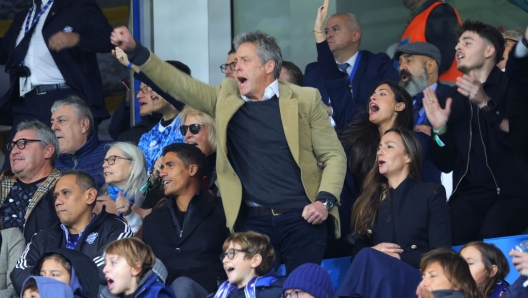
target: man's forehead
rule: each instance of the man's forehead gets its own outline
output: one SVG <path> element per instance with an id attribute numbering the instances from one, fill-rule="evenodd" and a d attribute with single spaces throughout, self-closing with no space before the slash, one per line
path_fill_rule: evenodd
<path id="1" fill-rule="evenodd" d="M 26 129 L 28 130 L 23 130 L 16 133 L 13 139 L 13 141 L 15 141 L 22 138 L 30 139 L 31 138 L 35 138 L 37 134 L 36 131 L 35 131 L 31 129 Z"/>

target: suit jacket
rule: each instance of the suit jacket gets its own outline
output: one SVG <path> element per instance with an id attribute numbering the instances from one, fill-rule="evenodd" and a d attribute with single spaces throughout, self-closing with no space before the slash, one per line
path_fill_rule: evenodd
<path id="1" fill-rule="evenodd" d="M 142 238 L 144 242 L 151 246 L 156 256 L 163 262 L 169 272 L 166 283 L 170 285 L 176 278 L 183 276 L 190 278 L 203 286 L 209 292 L 213 292 L 220 277 L 226 277 L 219 256 L 222 252 L 222 245 L 229 235 L 229 231 L 226 225 L 225 216 L 220 198 L 212 196 L 206 191 L 200 190 L 193 198 L 190 203 L 181 228 L 175 213 L 176 203 L 172 197 L 161 207 L 155 210 L 144 219 Z"/>
<path id="2" fill-rule="evenodd" d="M 507 62 L 506 67 L 506 73 L 512 81 L 515 81 L 521 83 L 528 83 L 528 56 L 520 58 L 515 56 L 515 48 L 510 51 Z M 516 45 L 519 46 L 525 46 L 523 45 Z M 523 43 L 520 40 L 519 43 Z"/>
<path id="3" fill-rule="evenodd" d="M 315 201 L 318 193 L 328 192 L 338 199 L 341 191 L 346 170 L 346 159 L 344 151 L 330 122 L 318 92 L 314 89 L 301 87 L 287 83 L 279 82 L 279 90 L 280 94 L 279 103 L 282 123 L 288 145 L 292 155 L 300 169 L 305 192 L 311 201 Z M 137 55 L 140 70 L 154 82 L 159 87 L 178 100 L 210 115 L 216 120 L 217 138 L 217 157 L 216 166 L 219 190 L 222 195 L 224 208 L 226 214 L 227 226 L 232 230 L 238 216 L 242 200 L 242 186 L 228 158 L 227 145 L 227 129 L 230 119 L 244 103 L 239 91 L 237 82 L 229 78 L 224 80 L 220 86 L 210 86 L 194 79 L 161 60 L 151 53 L 149 54 L 145 48 L 138 48 L 134 51 Z M 336 237 L 340 237 L 339 220 L 337 208 L 333 208 L 330 213 L 335 227 Z M 318 165 L 318 161 L 322 162 L 323 169 Z M 147 62 L 139 61 L 148 57 Z M 129 56 L 134 61 L 133 53 Z"/>
<path id="4" fill-rule="evenodd" d="M 369 99 L 376 85 L 383 80 L 399 81 L 398 71 L 394 68 L 392 60 L 384 53 L 375 54 L 369 51 L 361 50 L 361 58 L 359 62 L 357 70 L 352 82 L 353 98 L 349 86 L 350 85 L 349 78 L 344 74 L 340 78 L 330 79 L 323 76 L 322 64 L 327 64 L 334 63 L 333 67 L 337 70 L 335 62 L 326 41 L 321 43 L 317 44 L 318 54 L 318 62 L 314 62 L 307 65 L 304 76 L 304 86 L 313 87 L 318 89 L 325 104 L 329 106 L 329 98 L 333 109 L 333 118 L 336 123 L 336 129 L 342 129 L 346 127 L 346 123 L 363 111 L 366 111 Z M 330 61 L 328 60 L 331 54 Z"/>
<path id="5" fill-rule="evenodd" d="M 72 28 L 74 33 L 79 33 L 80 41 L 77 46 L 57 52 L 50 50 L 52 56 L 67 84 L 74 89 L 84 95 L 84 99 L 91 110 L 95 119 L 105 119 L 110 117 L 104 103 L 102 80 L 97 61 L 96 53 L 108 53 L 114 48 L 109 39 L 112 29 L 95 0 L 54 0 L 44 24 L 42 34 L 46 41 L 57 32 L 61 32 L 68 26 Z M 0 43 L 0 64 L 4 64 L 9 56 L 13 53 L 19 33 L 25 26 L 24 22 L 29 9 L 25 9 L 16 15 L 11 25 Z M 12 94 L 6 94 L 0 100 L 0 109 L 12 101 L 19 99 L 18 84 L 18 77 L 11 75 L 11 84 L 15 84 Z"/>
<path id="6" fill-rule="evenodd" d="M 375 222 L 368 235 L 357 238 L 352 257 L 364 247 L 371 247 L 383 242 L 397 243 L 404 251 L 400 254 L 401 260 L 418 269 L 422 255 L 433 249 L 441 247 L 451 247 L 451 235 L 449 209 L 446 200 L 445 188 L 440 184 L 430 184 L 418 183 L 407 177 L 396 189 L 392 189 L 387 197 L 378 208 Z"/>

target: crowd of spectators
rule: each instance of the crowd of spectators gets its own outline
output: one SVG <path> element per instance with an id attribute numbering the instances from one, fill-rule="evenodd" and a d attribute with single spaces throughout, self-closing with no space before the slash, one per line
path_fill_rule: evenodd
<path id="1" fill-rule="evenodd" d="M 511 268 L 503 252 L 482 239 L 522 234 L 528 227 L 528 197 L 523 188 L 528 182 L 523 170 L 528 167 L 528 100 L 528 32 L 504 31 L 476 20 L 462 20 L 454 6 L 436 0 L 403 0 L 405 7 L 411 11 L 409 22 L 392 56 L 361 48 L 362 26 L 357 16 L 343 11 L 328 17 L 329 0 L 317 9 L 313 30 L 318 60 L 307 65 L 304 74 L 292 61 L 284 61 L 276 39 L 261 31 L 248 31 L 235 37 L 225 63 L 219 67 L 226 77 L 219 86 L 211 86 L 192 78 L 190 67 L 179 61 L 163 61 L 133 37 L 125 26 L 112 29 L 93 0 L 82 0 L 54 17 L 68 19 L 80 14 L 73 27 L 57 30 L 57 23 L 43 24 L 49 11 L 66 0 L 38 1 L 27 11 L 21 12 L 0 43 L 0 62 L 6 64 L 12 83 L 7 95 L 0 100 L 3 115 L 9 115 L 12 131 L 6 146 L 8 152 L 0 180 L 0 297 L 317 297 L 527 297 L 528 252 L 514 251 L 508 253 L 521 276 L 510 286 L 505 279 Z M 109 52 L 141 82 L 137 97 L 142 121 L 130 127 L 130 107 L 136 99 L 125 97 L 112 117 L 111 134 L 115 142 L 98 140 L 98 123 L 109 115 L 101 104 L 102 90 L 94 53 Z M 336 289 L 329 274 L 319 266 L 324 257 L 351 256 L 351 265 Z M 440 172 L 452 172 L 454 190 L 449 195 L 440 181 Z M 281 263 L 285 266 L 286 278 L 276 274 Z M 463 245 L 459 253 L 451 249 L 451 245 Z"/>

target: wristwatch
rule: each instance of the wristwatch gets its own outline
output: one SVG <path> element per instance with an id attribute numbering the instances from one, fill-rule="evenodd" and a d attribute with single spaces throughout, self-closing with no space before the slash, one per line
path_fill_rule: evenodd
<path id="1" fill-rule="evenodd" d="M 487 112 L 494 109 L 496 106 L 496 102 L 492 99 L 491 98 L 485 103 L 487 104 L 483 107 L 481 109 Z"/>
<path id="2" fill-rule="evenodd" d="M 330 211 L 334 206 L 334 204 L 331 200 L 327 199 L 324 202 L 320 201 L 324 204 L 323 205 L 327 211 Z"/>

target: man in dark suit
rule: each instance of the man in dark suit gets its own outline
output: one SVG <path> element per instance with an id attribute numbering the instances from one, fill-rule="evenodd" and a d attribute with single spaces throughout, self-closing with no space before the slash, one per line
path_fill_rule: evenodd
<path id="1" fill-rule="evenodd" d="M 506 73 L 512 81 L 516 81 L 522 83 L 527 83 L 528 81 L 528 26 L 525 33 L 525 34 L 517 44 L 515 48 L 510 52 L 506 66 Z"/>
<path id="2" fill-rule="evenodd" d="M 163 151 L 163 162 L 160 174 L 165 195 L 169 198 L 165 205 L 155 210 L 145 218 L 143 226 L 143 240 L 152 247 L 155 254 L 167 268 L 168 272 L 167 284 L 172 284 L 178 297 L 196 297 L 183 289 L 192 287 L 195 292 L 204 297 L 215 290 L 219 276 L 225 277 L 221 261 L 218 257 L 222 252 L 222 246 L 229 233 L 220 197 L 215 197 L 200 189 L 206 161 L 205 155 L 195 145 L 176 143 L 165 147 Z"/>
<path id="3" fill-rule="evenodd" d="M 399 81 L 398 74 L 390 58 L 384 53 L 375 54 L 364 50 L 359 50 L 362 35 L 360 23 L 354 15 L 345 13 L 339 13 L 330 17 L 327 22 L 325 32 L 328 45 L 338 66 L 348 77 L 349 85 L 350 92 L 344 92 L 342 98 L 332 98 L 326 89 L 343 80 L 325 80 L 320 62 L 314 62 L 307 65 L 304 77 L 304 86 L 315 87 L 320 91 L 324 103 L 334 110 L 330 113 L 336 116 L 336 129 L 341 129 L 345 127 L 347 122 L 367 107 L 370 96 L 375 86 L 379 81 L 386 80 Z M 352 106 L 348 105 L 343 108 L 343 104 L 352 101 L 356 104 Z M 325 41 L 316 46 L 325 46 Z"/>
<path id="4" fill-rule="evenodd" d="M 445 102 L 448 94 L 451 89 L 448 85 L 443 84 L 438 81 L 439 75 L 439 66 L 441 62 L 441 55 L 439 49 L 435 46 L 429 43 L 423 42 L 408 43 L 397 48 L 394 57 L 399 63 L 400 83 L 413 98 L 413 103 L 415 130 L 431 136 L 431 126 L 426 116 L 422 101 L 424 96 L 423 92 L 427 87 L 435 91 L 437 96 L 441 102 Z"/>
<path id="5" fill-rule="evenodd" d="M 110 116 L 104 104 L 102 81 L 97 62 L 96 53 L 110 52 L 113 47 L 108 38 L 112 29 L 95 0 L 37 0 L 28 10 L 23 10 L 15 16 L 12 24 L 0 42 L 0 64 L 5 64 L 6 72 L 10 73 L 10 87 L 7 93 L 0 98 L 0 117 L 2 124 L 12 125 L 13 128 L 20 122 L 26 119 L 35 119 L 48 124 L 51 114 L 51 107 L 54 100 L 74 94 L 85 100 L 92 112 L 96 124 Z M 10 138 L 15 134 L 12 128 Z"/>

